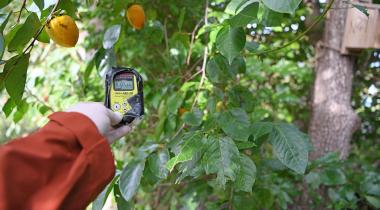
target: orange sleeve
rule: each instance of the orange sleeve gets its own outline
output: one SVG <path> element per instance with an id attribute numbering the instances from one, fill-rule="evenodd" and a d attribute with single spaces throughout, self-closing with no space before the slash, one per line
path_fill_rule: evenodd
<path id="1" fill-rule="evenodd" d="M 114 176 L 115 170 L 113 155 L 106 140 L 98 131 L 95 125 L 90 119 L 83 115 L 78 113 L 72 113 L 58 112 L 49 116 L 50 122 L 38 131 L 24 138 L 20 138 L 0 147 L 0 210 L 16 209 L 41 210 L 66 209 L 74 210 L 83 209 L 94 199 Z"/>

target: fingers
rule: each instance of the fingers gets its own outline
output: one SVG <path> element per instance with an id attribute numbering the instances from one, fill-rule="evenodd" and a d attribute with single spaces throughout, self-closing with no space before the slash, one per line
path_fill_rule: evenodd
<path id="1" fill-rule="evenodd" d="M 116 140 L 122 137 L 127 134 L 127 133 L 131 131 L 131 127 L 129 126 L 124 126 L 120 127 L 114 130 L 109 132 L 106 136 L 106 137 L 108 141 L 110 145 L 111 144 Z"/>
<path id="2" fill-rule="evenodd" d="M 122 115 L 121 114 L 117 112 L 113 112 L 112 110 L 107 109 L 107 114 L 110 119 L 111 123 L 111 125 L 115 125 L 121 122 L 122 118 Z"/>

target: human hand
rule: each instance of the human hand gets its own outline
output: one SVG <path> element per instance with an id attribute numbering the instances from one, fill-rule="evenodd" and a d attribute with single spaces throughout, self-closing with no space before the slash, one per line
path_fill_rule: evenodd
<path id="1" fill-rule="evenodd" d="M 95 124 L 99 131 L 107 140 L 110 145 L 116 140 L 127 134 L 131 129 L 131 127 L 127 125 L 114 129 L 111 125 L 116 125 L 123 119 L 120 113 L 113 112 L 112 110 L 106 108 L 102 103 L 94 102 L 81 102 L 68 109 L 67 112 L 77 112 L 83 114 L 92 120 Z"/>

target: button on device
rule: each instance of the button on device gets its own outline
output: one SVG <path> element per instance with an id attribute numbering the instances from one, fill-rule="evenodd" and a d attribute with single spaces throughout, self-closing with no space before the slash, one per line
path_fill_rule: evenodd
<path id="1" fill-rule="evenodd" d="M 120 109 L 120 105 L 117 103 L 115 103 L 113 107 L 116 111 Z"/>

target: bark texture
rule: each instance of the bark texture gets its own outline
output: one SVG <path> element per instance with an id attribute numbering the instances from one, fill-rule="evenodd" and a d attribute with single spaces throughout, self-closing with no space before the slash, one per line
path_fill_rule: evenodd
<path id="1" fill-rule="evenodd" d="M 309 126 L 309 134 L 315 150 L 311 155 L 311 159 L 314 159 L 332 151 L 339 151 L 342 158 L 347 157 L 349 150 L 349 145 L 353 132 L 357 129 L 360 124 L 359 118 L 351 106 L 352 83 L 353 79 L 354 62 L 354 58 L 349 56 L 341 55 L 339 51 L 342 43 L 347 9 L 332 9 L 329 13 L 325 23 L 325 27 L 322 41 L 317 45 L 316 54 L 315 79 L 312 94 L 312 114 Z M 342 0 L 336 0 L 332 8 L 344 8 L 348 5 Z"/>

